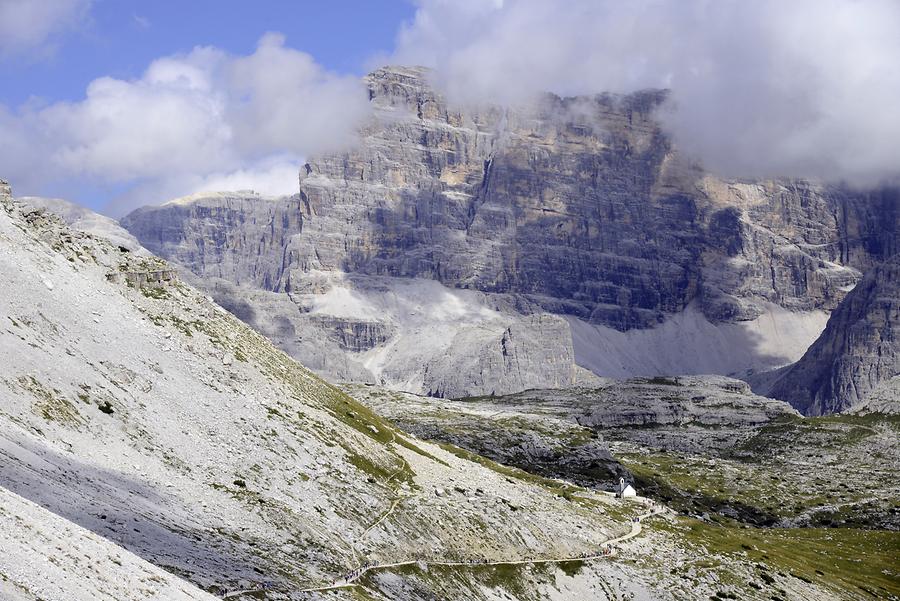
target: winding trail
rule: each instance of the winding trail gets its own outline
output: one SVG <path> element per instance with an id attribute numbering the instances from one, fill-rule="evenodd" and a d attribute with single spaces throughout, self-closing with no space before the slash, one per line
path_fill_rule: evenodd
<path id="1" fill-rule="evenodd" d="M 483 561 L 479 560 L 459 561 L 409 560 L 361 566 L 354 570 L 350 578 L 340 580 L 326 586 L 301 589 L 297 592 L 320 592 L 357 586 L 356 582 L 368 572 L 377 571 L 419 564 L 425 566 L 449 566 L 454 567 L 469 566 L 473 567 L 482 566 L 540 564 L 561 563 L 575 561 L 587 561 L 611 557 L 616 555 L 615 546 L 639 535 L 642 530 L 642 521 L 647 518 L 667 512 L 668 508 L 658 507 L 638 516 L 636 521 L 632 522 L 628 532 L 618 537 L 605 541 L 601 546 L 611 548 L 609 553 L 600 552 L 595 554 L 535 559 L 526 559 Z"/>
<path id="2" fill-rule="evenodd" d="M 378 526 L 394 512 L 399 503 L 403 501 L 404 497 L 401 496 L 395 499 L 392 503 L 389 509 L 379 518 L 373 523 L 360 535 L 360 539 L 365 538 L 368 534 L 370 532 Z"/>
<path id="3" fill-rule="evenodd" d="M 388 510 L 372 523 L 360 536 L 357 543 L 361 541 L 374 529 L 388 518 L 395 510 L 400 503 L 406 498 L 413 495 L 405 494 L 401 491 L 395 491 L 396 497 L 392 502 Z M 396 471 L 383 482 L 383 486 L 390 489 L 390 482 L 405 469 L 411 470 L 411 467 L 406 459 L 401 456 L 402 464 Z M 391 431 L 391 444 L 396 443 L 396 434 Z M 355 544 L 352 546 L 355 548 Z"/>

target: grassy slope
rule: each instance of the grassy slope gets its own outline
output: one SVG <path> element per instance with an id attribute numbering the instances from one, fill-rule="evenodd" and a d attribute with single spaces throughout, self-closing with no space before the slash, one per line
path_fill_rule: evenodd
<path id="1" fill-rule="evenodd" d="M 846 599 L 900 599 L 900 531 L 878 529 L 879 522 L 890 524 L 900 505 L 895 493 L 897 482 L 896 434 L 900 429 L 898 416 L 867 415 L 863 416 L 842 415 L 817 418 L 780 420 L 765 427 L 726 457 L 710 457 L 633 449 L 615 454 L 635 475 L 639 483 L 675 507 L 688 513 L 712 512 L 708 521 L 686 518 L 662 527 L 687 543 L 729 559 L 755 562 L 757 578 L 746 585 L 770 594 L 773 599 L 787 599 L 771 578 L 772 571 L 825 586 Z M 731 509 L 749 522 L 768 523 L 807 515 L 811 524 L 825 523 L 844 527 L 759 528 L 723 516 Z M 729 571 L 714 561 L 704 568 L 721 571 L 726 581 Z"/>
<path id="2" fill-rule="evenodd" d="M 898 467 L 895 453 L 899 446 L 890 439 L 900 436 L 900 419 L 896 416 L 842 416 L 780 420 L 765 427 L 730 453 L 716 457 L 641 449 L 625 445 L 615 455 L 633 473 L 642 488 L 664 499 L 678 509 L 689 513 L 722 512 L 757 525 L 771 525 L 805 515 L 810 525 L 872 528 L 895 523 L 900 504 L 896 497 Z"/>
<path id="3" fill-rule="evenodd" d="M 772 588 L 771 570 L 828 587 L 844 599 L 900 599 L 900 532 L 833 528 L 749 528 L 735 522 L 711 524 L 691 519 L 681 519 L 676 526 L 663 526 L 687 543 L 703 547 L 709 552 L 737 560 L 755 562 L 758 578 L 749 585 L 755 588 Z M 773 588 L 772 594 L 778 597 L 779 591 Z M 710 565 L 709 569 L 716 569 L 717 565 Z"/>

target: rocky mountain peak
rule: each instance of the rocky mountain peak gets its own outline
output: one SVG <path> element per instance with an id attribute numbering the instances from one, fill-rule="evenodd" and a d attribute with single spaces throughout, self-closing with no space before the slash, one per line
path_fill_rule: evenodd
<path id="1" fill-rule="evenodd" d="M 869 267 L 897 244 L 896 190 L 862 193 L 800 181 L 739 182 L 713 177 L 680 155 L 654 115 L 666 92 L 567 98 L 548 95 L 523 107 L 456 107 L 433 89 L 423 68 L 385 67 L 367 76 L 373 110 L 355 148 L 311 158 L 300 170 L 298 195 L 265 202 L 232 194 L 138 210 L 121 221 L 149 250 L 187 267 L 222 304 L 235 308 L 284 348 L 330 377 L 383 383 L 417 391 L 454 395 L 512 392 L 533 386 L 570 385 L 581 375 L 570 360 L 601 375 L 620 376 L 689 373 L 739 375 L 780 367 L 798 359 L 820 332 L 826 317 Z M 670 348 L 702 330 L 727 339 L 715 356 L 699 342 L 672 363 L 641 350 L 647 337 L 659 337 L 653 348 Z M 452 347 L 465 357 L 449 374 L 441 364 Z M 444 301 L 467 307 L 465 320 L 449 320 Z M 541 343 L 555 361 L 536 363 Z M 433 329 L 440 322 L 440 337 L 425 333 L 426 314 Z M 508 345 L 507 328 L 517 333 Z"/>

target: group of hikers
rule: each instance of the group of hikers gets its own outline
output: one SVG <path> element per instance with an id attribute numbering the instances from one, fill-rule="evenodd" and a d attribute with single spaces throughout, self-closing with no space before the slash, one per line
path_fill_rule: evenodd
<path id="1" fill-rule="evenodd" d="M 353 570 L 347 573 L 343 577 L 343 581 L 350 583 L 360 577 L 365 571 L 377 565 L 375 561 L 370 560 L 365 562 L 361 565 Z"/>

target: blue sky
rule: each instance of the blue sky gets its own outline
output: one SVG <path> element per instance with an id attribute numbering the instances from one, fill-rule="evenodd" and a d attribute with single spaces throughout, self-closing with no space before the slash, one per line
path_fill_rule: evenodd
<path id="1" fill-rule="evenodd" d="M 374 55 L 391 52 L 400 23 L 413 17 L 414 7 L 409 0 L 141 0 L 96 0 L 84 24 L 60 36 L 55 42 L 55 51 L 47 57 L 19 55 L 0 61 L 0 77 L 8 84 L 0 87 L 0 102 L 14 107 L 34 96 L 48 100 L 80 100 L 89 82 L 102 75 L 126 79 L 138 77 L 151 61 L 162 56 L 187 52 L 197 45 L 211 45 L 239 54 L 250 54 L 263 33 L 276 30 L 286 36 L 288 45 L 311 54 L 327 69 L 361 75 L 365 72 L 368 60 Z"/>
<path id="2" fill-rule="evenodd" d="M 0 21 L 6 16 L 7 29 L 0 23 L 0 79 L 11 84 L 0 87 L 0 130 L 10 142 L 0 153 L 1 177 L 11 178 L 16 193 L 64 197 L 95 209 L 118 214 L 135 206 L 212 187 L 247 187 L 274 194 L 293 192 L 297 167 L 308 153 L 323 148 L 318 141 L 333 134 L 310 126 L 309 121 L 336 121 L 349 114 L 345 125 L 335 125 L 338 136 L 361 119 L 356 100 L 341 97 L 358 95 L 346 85 L 346 78 L 358 78 L 372 67 L 373 57 L 391 54 L 399 27 L 414 16 L 416 6 L 409 0 L 258 0 L 253 2 L 232 0 L 0 0 Z M 292 113 L 297 144 L 268 140 L 266 152 L 251 152 L 246 140 L 237 148 L 229 141 L 207 150 L 207 160 L 179 171 L 178 166 L 153 159 L 170 153 L 163 146 L 154 151 L 157 136 L 182 149 L 203 145 L 206 139 L 219 133 L 214 122 L 189 134 L 203 107 L 191 102 L 189 89 L 174 92 L 174 101 L 182 104 L 180 113 L 154 117 L 151 104 L 140 109 L 142 99 L 163 105 L 158 86 L 146 83 L 147 70 L 166 57 L 193 57 L 197 47 L 210 47 L 229 57 L 210 69 L 228 69 L 242 57 L 251 57 L 268 31 L 282 35 L 280 58 L 303 72 L 301 53 L 312 60 L 314 73 L 295 73 L 296 88 L 301 90 Z M 133 124 L 145 118 L 152 122 L 167 118 L 184 126 L 185 136 L 166 135 L 165 128 L 150 125 L 134 131 Z M 88 86 L 109 78 L 128 85 L 106 97 L 92 99 Z M 214 81 L 209 97 L 239 93 L 221 81 Z M 2 36 L 32 29 L 33 34 L 3 46 Z M 132 163 L 143 162 L 145 170 L 122 164 L 121 157 L 132 157 Z M 319 107 L 320 116 L 300 105 Z M 103 115 L 124 114 L 108 121 Z M 270 105 L 255 112 L 279 109 Z M 322 82 L 330 75 L 340 80 Z M 338 107 L 329 114 L 328 103 Z"/>

